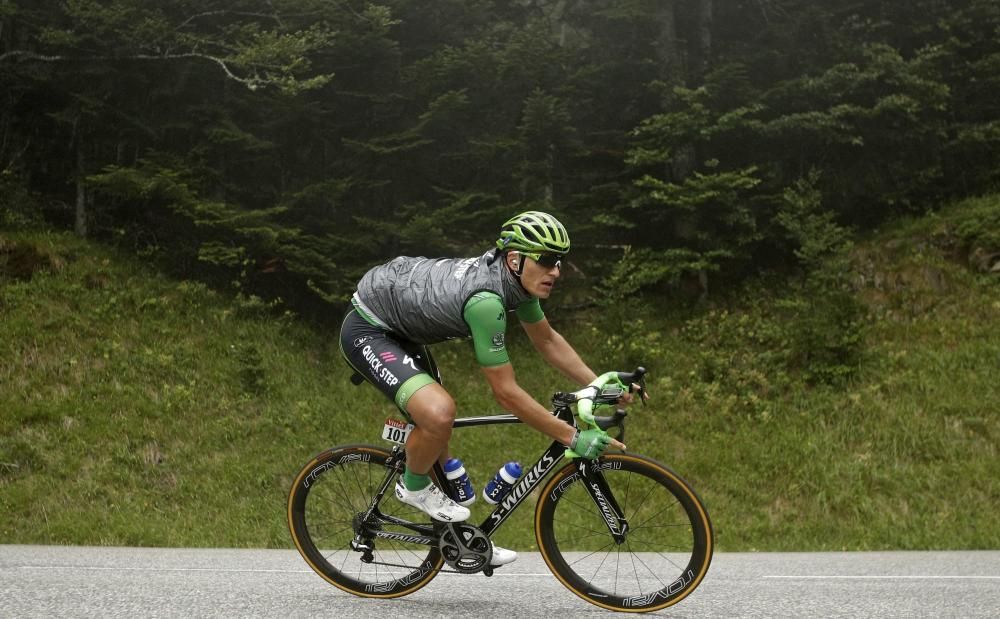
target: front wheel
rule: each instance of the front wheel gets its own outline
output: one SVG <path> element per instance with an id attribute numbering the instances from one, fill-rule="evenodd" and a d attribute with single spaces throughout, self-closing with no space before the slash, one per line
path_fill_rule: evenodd
<path id="1" fill-rule="evenodd" d="M 422 525 L 425 529 L 434 526 L 427 516 L 393 497 L 391 484 L 381 500 L 376 501 L 378 490 L 394 472 L 387 465 L 391 453 L 381 448 L 363 444 L 333 448 L 319 455 L 302 469 L 292 486 L 288 500 L 288 523 L 295 545 L 308 564 L 327 581 L 345 591 L 362 597 L 391 598 L 407 595 L 426 585 L 440 571 L 443 561 L 439 548 L 420 543 L 414 530 L 405 524 Z"/>
<path id="2" fill-rule="evenodd" d="M 680 602 L 700 584 L 710 566 L 714 542 L 710 520 L 699 498 L 687 483 L 667 467 L 651 459 L 629 454 L 608 454 L 596 461 L 594 477 L 603 477 L 611 496 L 609 501 L 589 488 L 576 463 L 571 463 L 553 475 L 544 488 L 536 507 L 535 522 L 536 540 L 548 567 L 566 587 L 587 601 L 610 610 L 629 612 L 652 612 Z M 606 522 L 606 515 L 618 509 L 626 524 L 616 540 Z"/>

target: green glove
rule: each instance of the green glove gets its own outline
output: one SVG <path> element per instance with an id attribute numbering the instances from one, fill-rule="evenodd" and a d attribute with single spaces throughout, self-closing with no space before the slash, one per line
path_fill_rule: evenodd
<path id="1" fill-rule="evenodd" d="M 607 448 L 611 438 L 605 431 L 598 429 L 592 429 L 590 430 L 578 431 L 570 445 L 571 450 L 581 457 L 589 460 L 596 458 L 602 454 Z"/>

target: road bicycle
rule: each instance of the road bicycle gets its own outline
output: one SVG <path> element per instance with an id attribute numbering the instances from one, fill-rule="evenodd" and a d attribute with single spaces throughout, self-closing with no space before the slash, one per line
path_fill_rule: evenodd
<path id="1" fill-rule="evenodd" d="M 390 450 L 370 445 L 348 445 L 331 448 L 312 459 L 297 475 L 288 497 L 288 522 L 295 545 L 307 563 L 325 580 L 348 593 L 371 598 L 396 598 L 416 592 L 442 571 L 493 575 L 491 535 L 541 486 L 535 506 L 534 529 L 541 556 L 556 578 L 576 595 L 593 604 L 613 611 L 648 612 L 662 609 L 683 600 L 701 583 L 709 568 L 714 548 L 713 529 L 704 505 L 690 485 L 668 467 L 652 459 L 629 453 L 607 453 L 593 460 L 582 459 L 555 440 L 480 524 L 437 522 L 392 496 L 394 483 L 404 470 L 405 440 L 412 426 L 389 418 L 382 437 L 397 443 Z M 554 415 L 580 428 L 599 427 L 622 441 L 627 413 L 620 409 L 607 416 L 594 416 L 595 407 L 615 407 L 626 390 L 636 386 L 643 401 L 645 369 L 630 373 L 608 372 L 580 391 L 553 395 Z M 455 429 L 521 422 L 510 414 L 455 419 Z M 434 465 L 430 476 L 452 499 L 456 497 L 439 464 Z M 567 456 L 571 461 L 556 469 Z"/>

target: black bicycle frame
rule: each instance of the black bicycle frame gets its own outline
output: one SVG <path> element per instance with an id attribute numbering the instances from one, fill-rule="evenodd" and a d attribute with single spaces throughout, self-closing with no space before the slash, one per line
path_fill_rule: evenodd
<path id="1" fill-rule="evenodd" d="M 547 476 L 565 456 L 566 446 L 554 440 L 539 459 L 518 481 L 478 527 L 487 537 L 491 537 L 496 530 Z M 629 524 L 600 470 L 614 465 L 601 464 L 600 459 L 591 461 L 580 458 L 575 460 L 577 472 L 584 480 L 586 490 L 598 508 L 610 533 L 618 544 L 624 543 Z M 364 520 L 374 512 L 382 520 L 406 527 L 422 535 L 413 536 L 375 529 L 370 532 L 373 537 L 391 539 L 433 545 L 437 541 L 430 527 L 381 513 L 377 507 L 390 486 L 393 475 L 402 471 L 404 461 L 402 447 L 396 447 L 386 464 L 391 469 L 380 487 Z M 523 423 L 511 413 L 487 416 L 456 419 L 453 428 Z M 576 427 L 575 419 L 570 408 L 558 407 L 554 415 Z M 443 469 L 436 461 L 433 465 L 438 479 L 446 479 Z M 449 484 L 444 484 L 444 490 L 454 500 L 458 500 Z"/>
<path id="2" fill-rule="evenodd" d="M 554 440 L 532 467 L 526 471 L 518 481 L 478 527 L 490 538 L 496 530 L 547 476 L 565 456 L 566 446 Z M 610 532 L 618 543 L 622 543 L 627 529 L 627 522 L 603 475 L 599 474 L 600 466 L 594 466 L 595 462 L 580 458 L 575 460 L 578 472 L 586 481 L 585 487 L 600 511 Z M 487 425 L 522 423 L 521 419 L 509 414 L 455 419 L 454 429 Z M 560 407 L 554 412 L 557 417 L 575 426 L 575 421 L 571 409 Z M 445 479 L 444 471 L 436 461 L 434 465 L 439 479 Z M 450 486 L 445 483 L 445 489 L 452 499 L 456 499 Z"/>

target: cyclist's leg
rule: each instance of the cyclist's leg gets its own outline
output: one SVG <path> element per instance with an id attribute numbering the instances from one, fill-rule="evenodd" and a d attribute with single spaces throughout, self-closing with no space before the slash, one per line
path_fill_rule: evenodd
<path id="1" fill-rule="evenodd" d="M 417 365 L 426 371 L 439 385 L 443 385 L 441 375 L 435 360 L 428 346 L 405 341 L 400 342 L 406 352 L 410 355 Z M 447 461 L 451 456 L 447 444 L 438 457 L 438 461 L 443 468 Z M 425 402 L 419 402 L 415 404 L 415 408 L 424 408 Z M 445 390 L 447 396 L 450 400 L 450 394 Z M 454 420 L 454 415 L 450 415 L 451 419 Z M 432 403 L 432 407 L 437 405 Z M 411 414 L 408 410 L 406 414 Z M 454 406 L 453 401 L 450 405 Z"/>
<path id="2" fill-rule="evenodd" d="M 416 474 L 427 475 L 434 462 L 446 456 L 456 414 L 456 409 L 453 397 L 439 384 L 435 382 L 426 384 L 413 393 L 406 404 L 406 410 L 416 425 L 407 441 L 407 466 Z"/>
<path id="3" fill-rule="evenodd" d="M 396 404 L 403 414 L 409 417 L 407 406 L 409 398 L 423 386 L 435 382 L 431 375 L 409 354 L 401 341 L 381 328 L 368 322 L 353 309 L 346 314 L 341 328 L 340 339 L 341 352 L 351 367 Z"/>
<path id="4" fill-rule="evenodd" d="M 408 439 L 403 492 L 396 488 L 397 497 L 421 509 L 436 519 L 455 521 L 465 520 L 469 514 L 467 509 L 456 504 L 434 487 L 429 474 L 435 460 L 446 454 L 455 415 L 455 404 L 451 397 L 431 376 L 412 354 L 407 351 L 408 343 L 364 320 L 356 311 L 352 310 L 345 317 L 340 336 L 341 350 L 350 365 L 394 402 L 407 418 L 414 422 L 415 426 Z"/>
<path id="5" fill-rule="evenodd" d="M 414 358 L 419 366 L 425 369 L 425 371 L 439 383 L 443 385 L 441 375 L 436 362 L 428 346 L 409 342 L 403 342 L 404 349 Z"/>

